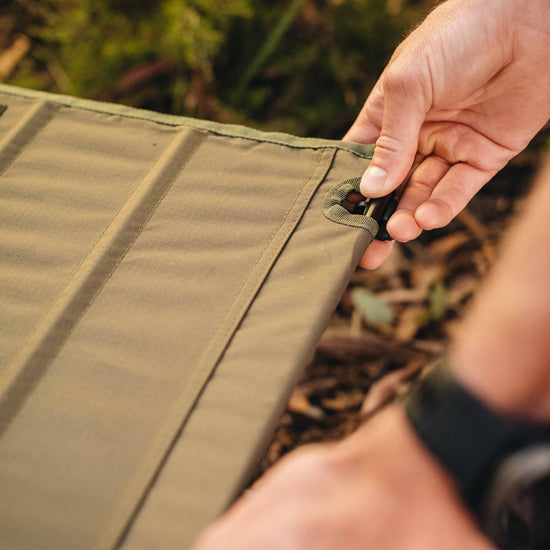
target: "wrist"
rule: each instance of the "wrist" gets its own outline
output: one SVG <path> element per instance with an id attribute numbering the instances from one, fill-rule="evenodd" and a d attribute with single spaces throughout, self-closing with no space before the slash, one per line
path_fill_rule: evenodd
<path id="1" fill-rule="evenodd" d="M 464 502 L 474 515 L 482 528 L 498 545 L 510 550 L 536 550 L 550 547 L 550 530 L 545 527 L 549 511 L 548 484 L 550 480 L 550 424 L 540 424 L 496 414 L 454 378 L 446 364 L 442 363 L 417 386 L 407 402 L 407 416 L 416 433 L 453 478 Z"/>

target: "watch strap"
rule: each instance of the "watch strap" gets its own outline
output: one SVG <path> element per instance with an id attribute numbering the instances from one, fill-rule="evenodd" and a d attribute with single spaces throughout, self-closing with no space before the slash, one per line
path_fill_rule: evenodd
<path id="1" fill-rule="evenodd" d="M 435 368 L 418 385 L 412 393 L 406 405 L 407 416 L 417 434 L 453 477 L 465 503 L 474 512 L 479 512 L 487 488 L 496 465 L 506 456 L 513 451 L 542 438 L 540 431 L 531 425 L 507 418 L 492 411 L 475 396 L 454 380 L 449 370 L 444 364 Z"/>

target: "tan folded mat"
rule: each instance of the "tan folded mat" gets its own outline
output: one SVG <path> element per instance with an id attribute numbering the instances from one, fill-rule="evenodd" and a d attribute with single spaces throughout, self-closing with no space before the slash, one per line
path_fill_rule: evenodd
<path id="1" fill-rule="evenodd" d="M 331 222 L 320 209 L 326 193 L 341 181 L 364 172 L 373 147 L 270 133 L 15 88 L 1 85 L 0 104 L 8 107 L 0 117 L 0 547 L 8 549 L 188 549 L 199 530 L 226 508 L 244 486 L 285 404 L 288 394 L 312 352 L 360 256 L 372 238 L 366 230 Z"/>

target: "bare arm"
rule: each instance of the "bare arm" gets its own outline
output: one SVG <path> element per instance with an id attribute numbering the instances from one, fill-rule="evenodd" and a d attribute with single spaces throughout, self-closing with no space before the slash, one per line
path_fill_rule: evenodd
<path id="1" fill-rule="evenodd" d="M 452 347 L 451 359 L 457 366 L 455 375 L 497 410 L 532 419 L 550 421 L 550 158 L 539 177 L 537 186 L 525 207 L 522 217 L 510 235 L 502 257 L 486 282 L 473 308 L 463 323 L 463 328 Z"/>

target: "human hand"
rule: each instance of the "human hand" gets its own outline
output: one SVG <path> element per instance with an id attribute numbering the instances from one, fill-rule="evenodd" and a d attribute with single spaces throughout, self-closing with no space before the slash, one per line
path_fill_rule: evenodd
<path id="1" fill-rule="evenodd" d="M 403 242 L 416 238 L 422 230 L 442 227 L 461 211 L 480 188 L 486 183 L 514 156 L 524 148 L 550 117 L 550 5 L 547 0 L 446 0 L 397 49 L 370 95 L 357 119 L 344 139 L 364 143 L 377 142 L 374 156 L 362 182 L 362 193 L 369 197 L 383 196 L 399 185 L 408 174 L 415 158 L 420 161 L 407 185 L 397 210 L 388 223 L 390 236 Z M 380 266 L 390 254 L 393 243 L 373 241 L 359 264 L 370 269 Z"/>
<path id="2" fill-rule="evenodd" d="M 401 408 L 394 408 L 383 412 L 346 440 L 339 444 L 311 446 L 293 453 L 284 459 L 261 479 L 231 510 L 200 537 L 192 550 L 465 550 L 496 550 L 479 531 L 460 503 L 450 479 L 415 437 Z"/>

